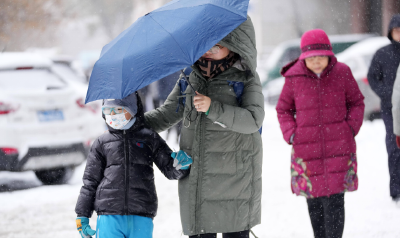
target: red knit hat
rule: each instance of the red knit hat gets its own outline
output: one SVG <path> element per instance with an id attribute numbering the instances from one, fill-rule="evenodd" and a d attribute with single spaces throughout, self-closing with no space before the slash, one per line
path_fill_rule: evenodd
<path id="1" fill-rule="evenodd" d="M 310 57 L 315 56 L 333 56 L 334 54 L 332 51 L 332 46 L 329 39 L 327 35 L 323 30 L 319 29 L 313 29 L 315 30 L 311 30 L 304 33 L 301 39 L 301 49 L 302 53 L 300 56 L 300 60 Z"/>

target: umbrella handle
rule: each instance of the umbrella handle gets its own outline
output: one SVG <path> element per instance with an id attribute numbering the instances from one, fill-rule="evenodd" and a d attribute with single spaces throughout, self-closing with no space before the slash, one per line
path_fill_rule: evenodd
<path id="1" fill-rule="evenodd" d="M 187 68 L 183 69 L 182 68 L 180 78 L 184 78 L 185 82 L 186 81 L 193 91 L 193 92 L 197 92 L 196 91 L 189 81 L 188 78 L 184 72 L 184 70 Z"/>
<path id="2" fill-rule="evenodd" d="M 181 96 L 177 96 L 177 98 L 184 98 L 196 96 L 196 94 L 190 94 L 192 93 L 188 94 L 190 93 L 182 95 Z"/>

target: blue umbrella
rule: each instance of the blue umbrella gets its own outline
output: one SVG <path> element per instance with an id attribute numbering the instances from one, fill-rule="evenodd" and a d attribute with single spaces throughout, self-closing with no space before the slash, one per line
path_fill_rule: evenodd
<path id="1" fill-rule="evenodd" d="M 99 59 L 95 64 L 91 75 L 85 103 L 100 99 L 121 99 L 153 82 L 180 70 L 193 64 L 207 51 L 247 19 L 247 12 L 249 0 L 174 0 L 160 8 L 149 13 L 139 19 L 103 48 Z"/>

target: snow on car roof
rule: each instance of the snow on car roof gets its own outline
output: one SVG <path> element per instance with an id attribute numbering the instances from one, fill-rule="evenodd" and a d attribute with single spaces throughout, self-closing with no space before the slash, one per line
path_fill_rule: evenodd
<path id="1" fill-rule="evenodd" d="M 379 49 L 391 43 L 387 37 L 372 37 L 359 42 L 351 46 L 344 51 L 338 54 L 337 57 L 342 57 L 346 55 L 362 54 L 361 55 L 373 54 Z"/>
<path id="2" fill-rule="evenodd" d="M 44 68 L 50 68 L 52 65 L 52 61 L 49 59 L 37 54 L 32 53 L 18 52 L 7 52 L 5 53 L 1 53 L 0 56 L 0 70 L 3 69 L 14 69 L 22 67 Z"/>

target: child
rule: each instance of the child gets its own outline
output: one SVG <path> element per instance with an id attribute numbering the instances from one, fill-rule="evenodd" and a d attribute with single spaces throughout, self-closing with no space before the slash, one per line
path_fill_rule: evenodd
<path id="1" fill-rule="evenodd" d="M 315 238 L 326 237 L 333 238 L 342 237 L 344 225 L 344 192 L 357 190 L 358 184 L 355 135 L 358 133 L 363 121 L 364 104 L 362 95 L 349 67 L 342 63 L 338 63 L 327 35 L 323 30 L 316 29 L 304 33 L 301 39 L 301 47 L 302 53 L 298 59 L 290 63 L 282 69 L 282 74 L 286 80 L 276 108 L 281 129 L 286 142 L 293 145 L 291 160 L 291 183 L 293 194 L 306 196 L 308 207 Z"/>
<path id="2" fill-rule="evenodd" d="M 137 93 L 133 93 L 123 99 L 119 100 L 104 100 L 102 109 L 103 115 L 109 128 L 107 132 L 100 136 L 93 144 L 88 157 L 83 179 L 84 184 L 81 189 L 75 210 L 78 216 L 76 222 L 78 230 L 82 237 L 90 237 L 96 233 L 98 237 L 113 237 L 152 238 L 153 222 L 157 209 L 157 198 L 154 181 L 153 161 L 168 179 L 181 179 L 189 174 L 189 166 L 192 162 L 191 158 L 184 152 L 173 153 L 162 138 L 145 124 L 143 108 Z M 96 232 L 90 228 L 88 219 L 92 214 L 94 209 L 98 215 Z"/>

